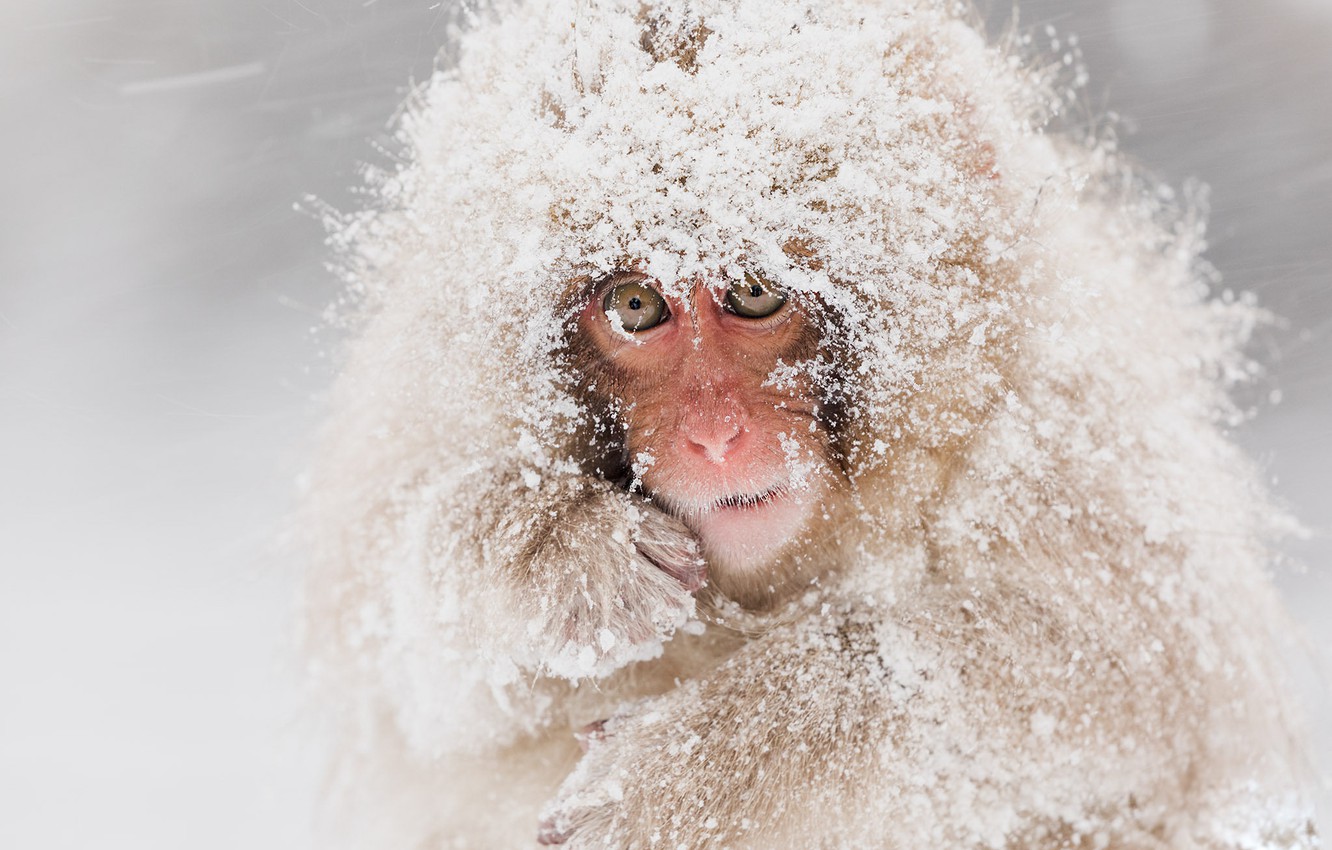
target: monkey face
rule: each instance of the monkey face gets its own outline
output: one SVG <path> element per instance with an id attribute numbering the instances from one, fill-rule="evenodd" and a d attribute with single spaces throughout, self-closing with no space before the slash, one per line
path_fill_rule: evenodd
<path id="1" fill-rule="evenodd" d="M 582 339 L 579 369 L 599 399 L 599 408 L 616 417 L 634 483 L 697 532 L 714 571 L 746 573 L 760 570 L 800 535 L 831 484 L 830 437 L 813 384 L 797 372 L 818 349 L 817 335 L 806 304 L 754 272 L 724 283 L 702 280 L 666 291 L 643 273 L 617 272 L 596 283 L 579 315 L 576 332 Z"/>

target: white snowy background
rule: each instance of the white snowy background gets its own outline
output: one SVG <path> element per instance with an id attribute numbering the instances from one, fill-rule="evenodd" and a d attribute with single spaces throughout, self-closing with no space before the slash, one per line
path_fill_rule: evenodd
<path id="1" fill-rule="evenodd" d="M 288 642 L 296 573 L 275 545 L 330 374 L 317 314 L 336 294 L 315 219 L 292 208 L 308 194 L 343 207 L 355 205 L 358 163 L 381 158 L 390 118 L 410 82 L 427 76 L 445 39 L 450 5 L 428 0 L 4 0 L 0 5 L 0 848 L 295 849 L 311 847 L 309 823 L 318 785 L 317 755 L 300 742 L 298 677 Z M 1278 579 L 1314 650 L 1332 658 L 1332 78 L 1332 0 L 1021 0 L 1015 7 L 1042 45 L 1076 32 L 1091 75 L 1086 114 L 1122 113 L 1122 143 L 1154 173 L 1176 184 L 1195 177 L 1212 187 L 1212 258 L 1231 288 L 1255 291 L 1287 324 L 1265 341 L 1272 377 L 1252 398 L 1282 397 L 1239 433 L 1314 536 L 1292 545 Z M 1318 736 L 1314 757 L 1332 774 L 1332 709 L 1325 664 L 1300 676 Z M 1015 6 L 994 0 L 987 7 L 997 25 Z"/>

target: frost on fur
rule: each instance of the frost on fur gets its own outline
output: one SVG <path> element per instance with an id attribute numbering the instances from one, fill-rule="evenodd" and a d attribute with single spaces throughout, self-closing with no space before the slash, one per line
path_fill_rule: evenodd
<path id="1" fill-rule="evenodd" d="M 399 127 L 408 163 L 375 179 L 376 206 L 335 223 L 356 329 L 307 500 L 307 637 L 323 697 L 341 725 L 334 788 L 349 813 L 341 838 L 368 847 L 533 847 L 539 831 L 572 847 L 989 847 L 1278 848 L 1315 846 L 1276 651 L 1282 618 L 1265 578 L 1269 538 L 1285 523 L 1222 428 L 1237 415 L 1227 391 L 1255 371 L 1240 350 L 1260 314 L 1249 302 L 1212 300 L 1198 217 L 1134 176 L 1109 148 L 1042 132 L 1068 99 L 1061 81 L 986 43 L 958 4 L 933 0 L 663 0 L 651 4 L 533 0 L 485 8 L 462 37 L 458 65 L 439 71 L 414 98 Z M 704 575 L 690 536 L 635 487 L 652 456 L 627 459 L 624 481 L 596 474 L 587 449 L 606 429 L 571 393 L 570 322 L 585 281 L 630 267 L 672 288 L 753 268 L 822 309 L 829 333 L 816 357 L 774 370 L 773 387 L 811 381 L 837 417 L 851 512 L 838 518 L 819 580 L 780 610 L 754 613 L 693 592 Z M 607 734 L 580 755 L 571 730 L 610 718 Z M 791 449 L 792 481 L 804 480 L 808 458 Z"/>

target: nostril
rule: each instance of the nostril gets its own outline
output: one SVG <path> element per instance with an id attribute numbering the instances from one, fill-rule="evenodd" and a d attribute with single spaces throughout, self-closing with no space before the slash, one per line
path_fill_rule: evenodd
<path id="1" fill-rule="evenodd" d="M 698 429 L 688 434 L 686 438 L 692 449 L 714 463 L 724 463 L 739 444 L 744 431 L 739 425 L 727 422 L 718 424 L 716 428 L 706 430 Z"/>

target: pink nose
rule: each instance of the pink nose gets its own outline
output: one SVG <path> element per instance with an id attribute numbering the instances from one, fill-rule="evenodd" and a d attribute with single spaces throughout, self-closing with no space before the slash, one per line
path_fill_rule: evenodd
<path id="1" fill-rule="evenodd" d="M 689 450 L 716 464 L 725 463 L 727 459 L 741 444 L 745 431 L 737 420 L 729 418 L 728 419 L 702 424 L 689 428 L 684 436 Z"/>

